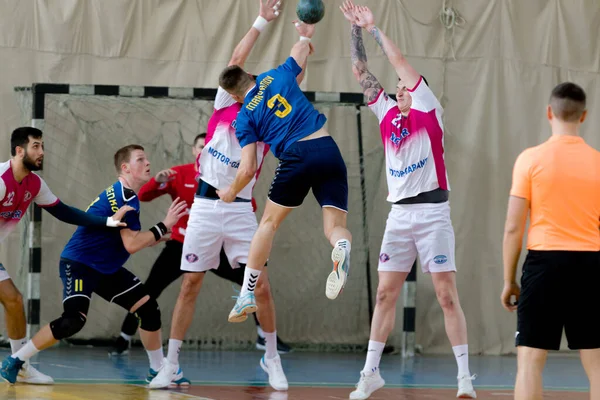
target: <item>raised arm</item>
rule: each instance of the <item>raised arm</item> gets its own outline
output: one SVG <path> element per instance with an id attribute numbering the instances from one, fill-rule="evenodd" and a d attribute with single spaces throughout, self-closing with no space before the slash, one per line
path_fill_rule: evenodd
<path id="1" fill-rule="evenodd" d="M 297 82 L 300 84 L 304 76 L 304 71 L 306 67 L 308 56 L 312 54 L 313 50 L 311 42 L 312 37 L 315 31 L 315 25 L 306 24 L 300 21 L 293 21 L 297 31 L 300 35 L 300 39 L 292 48 L 290 55 L 302 69 L 302 71 L 298 76 Z"/>
<path id="2" fill-rule="evenodd" d="M 280 12 L 282 0 L 260 0 L 260 6 L 259 15 L 253 25 L 235 48 L 229 62 L 228 66 L 237 65 L 243 68 L 246 61 L 260 34 L 269 22 L 277 18 Z"/>
<path id="3" fill-rule="evenodd" d="M 375 24 L 374 18 L 373 14 L 369 8 L 364 6 L 356 6 L 354 11 L 356 18 L 356 24 L 370 32 L 383 51 L 394 68 L 398 76 L 407 88 L 412 89 L 418 83 L 420 76 L 412 66 L 408 62 L 400 50 Z"/>
<path id="4" fill-rule="evenodd" d="M 362 28 L 357 24 L 358 20 L 356 12 L 357 8 L 351 0 L 347 0 L 339 7 L 344 16 L 351 24 L 351 52 L 352 70 L 357 80 L 361 86 L 368 102 L 375 100 L 382 89 L 382 87 L 374 75 L 368 69 L 366 52 L 363 41 Z"/>

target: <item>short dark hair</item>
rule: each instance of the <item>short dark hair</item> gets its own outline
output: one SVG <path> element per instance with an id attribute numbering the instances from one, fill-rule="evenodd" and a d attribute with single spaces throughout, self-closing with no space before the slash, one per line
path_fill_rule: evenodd
<path id="1" fill-rule="evenodd" d="M 550 98 L 550 104 L 553 114 L 559 119 L 566 122 L 577 122 L 581 117 L 586 108 L 586 95 L 583 89 L 579 86 L 570 82 L 565 82 L 558 85 L 552 90 Z"/>
<path id="2" fill-rule="evenodd" d="M 236 65 L 232 65 L 225 68 L 221 73 L 219 77 L 219 85 L 224 89 L 229 92 L 233 92 L 237 94 L 243 94 L 242 91 L 252 82 L 252 78 L 240 67 Z"/>
<path id="3" fill-rule="evenodd" d="M 42 131 L 36 128 L 27 126 L 25 127 L 20 127 L 14 130 L 11 135 L 11 155 L 14 156 L 16 155 L 16 147 L 26 148 L 30 137 L 37 139 L 41 139 L 43 134 Z"/>
<path id="4" fill-rule="evenodd" d="M 130 161 L 131 153 L 136 150 L 140 150 L 144 151 L 146 149 L 140 145 L 135 144 L 131 144 L 123 147 L 118 150 L 114 155 L 114 164 L 117 171 L 119 174 L 121 171 L 121 164 L 125 162 L 125 163 Z"/>
<path id="5" fill-rule="evenodd" d="M 193 143 L 194 147 L 197 143 L 199 139 L 205 139 L 207 135 L 207 133 L 205 132 L 198 134 L 194 139 Z"/>

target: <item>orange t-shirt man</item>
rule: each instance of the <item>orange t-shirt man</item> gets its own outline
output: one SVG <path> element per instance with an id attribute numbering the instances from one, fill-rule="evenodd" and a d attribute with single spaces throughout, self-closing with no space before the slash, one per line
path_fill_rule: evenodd
<path id="1" fill-rule="evenodd" d="M 512 196 L 523 198 L 530 202 L 530 225 L 528 233 L 527 248 L 531 250 L 600 251 L 600 152 L 588 145 L 581 137 L 553 135 L 549 140 L 538 146 L 527 149 L 517 159 L 514 167 L 512 188 L 510 192 Z"/>

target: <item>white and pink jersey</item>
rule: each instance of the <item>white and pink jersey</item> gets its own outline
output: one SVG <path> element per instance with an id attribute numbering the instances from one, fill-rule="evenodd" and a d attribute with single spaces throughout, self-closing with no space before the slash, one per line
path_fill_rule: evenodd
<path id="1" fill-rule="evenodd" d="M 235 179 L 240 162 L 242 149 L 235 133 L 235 123 L 241 104 L 237 102 L 223 89 L 219 86 L 214 104 L 214 111 L 208 123 L 206 143 L 202 153 L 198 156 L 197 163 L 199 174 L 199 178 L 217 189 L 221 190 L 232 184 Z M 260 173 L 264 159 L 270 148 L 263 143 L 257 142 L 257 172 L 251 182 L 237 195 L 241 198 L 251 200 L 253 188 Z"/>
<path id="2" fill-rule="evenodd" d="M 421 193 L 437 189 L 450 190 L 444 158 L 443 129 L 442 117 L 443 109 L 434 94 L 421 77 L 415 87 L 410 92 L 412 99 L 411 109 L 407 117 L 402 116 L 396 102 L 381 90 L 376 99 L 369 104 L 370 108 L 378 118 L 386 160 L 386 174 L 389 193 L 387 200 L 393 203 L 403 199 L 413 197 Z"/>
<path id="3" fill-rule="evenodd" d="M 36 203 L 40 206 L 52 206 L 58 203 L 58 199 L 50 190 L 42 178 L 33 173 L 29 173 L 20 183 L 15 180 L 11 166 L 10 160 L 0 164 L 0 241 L 4 240 L 15 227 L 24 215 L 32 201 Z"/>

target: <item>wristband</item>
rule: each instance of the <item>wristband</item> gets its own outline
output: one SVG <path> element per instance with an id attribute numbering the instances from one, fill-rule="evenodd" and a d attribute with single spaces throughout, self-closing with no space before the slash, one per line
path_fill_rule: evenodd
<path id="1" fill-rule="evenodd" d="M 153 226 L 150 230 L 154 235 L 154 236 L 157 242 L 159 240 L 167 233 L 167 229 L 164 223 L 160 222 Z"/>
<path id="2" fill-rule="evenodd" d="M 253 27 L 259 31 L 260 32 L 262 32 L 266 26 L 267 26 L 268 22 L 266 19 L 261 16 L 258 16 L 255 21 L 253 25 Z"/>
<path id="3" fill-rule="evenodd" d="M 311 38 L 303 36 L 300 36 L 300 39 L 298 40 L 302 41 L 306 41 L 311 42 Z"/>

